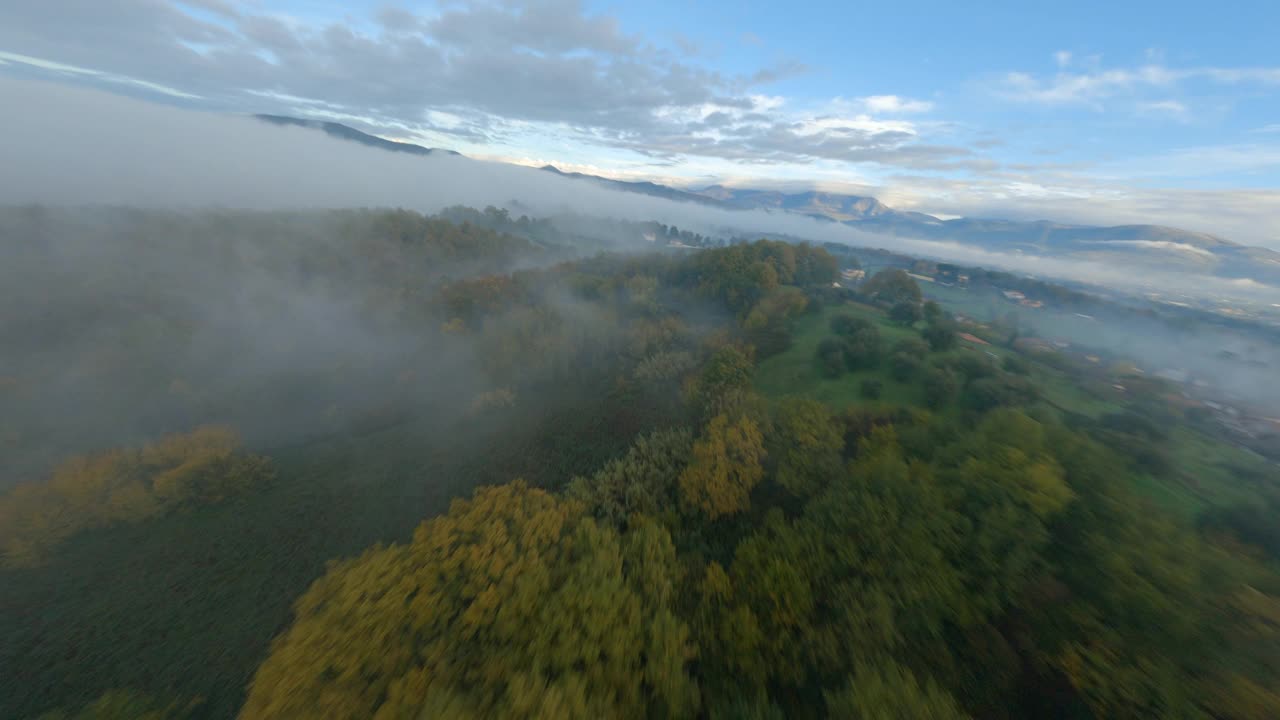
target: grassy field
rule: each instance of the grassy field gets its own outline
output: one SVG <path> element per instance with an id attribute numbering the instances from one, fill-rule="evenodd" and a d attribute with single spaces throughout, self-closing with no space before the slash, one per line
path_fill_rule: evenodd
<path id="1" fill-rule="evenodd" d="M 902 339 L 920 337 L 918 330 L 895 325 L 878 309 L 854 302 L 839 306 L 828 306 L 819 313 L 804 316 L 797 322 L 792 345 L 787 351 L 763 360 L 756 370 L 756 389 L 763 394 L 772 397 L 795 395 L 809 397 L 839 408 L 868 401 L 861 396 L 860 387 L 863 380 L 878 379 L 884 384 L 880 402 L 893 405 L 924 406 L 924 393 L 917 379 L 900 384 L 889 376 L 887 361 L 873 369 L 846 373 L 837 378 L 823 376 L 815 357 L 818 344 L 830 335 L 829 322 L 837 314 L 848 314 L 874 321 L 879 328 L 886 350 Z M 955 349 L 930 358 L 950 356 L 963 353 L 978 353 L 997 362 L 1011 355 L 1022 357 L 1031 369 L 1031 377 L 1041 389 L 1046 402 L 1062 411 L 1094 417 L 1120 409 L 1115 403 L 1095 397 L 1081 389 L 1076 381 L 1065 373 L 1037 362 L 1010 349 L 994 345 L 977 346 L 960 339 Z"/>
<path id="2" fill-rule="evenodd" d="M 1240 504 L 1261 504 L 1266 496 L 1261 491 L 1264 486 L 1274 486 L 1280 476 L 1274 464 L 1249 451 L 1209 437 L 1188 427 L 1176 427 L 1168 440 L 1177 479 L 1150 480 L 1152 498 L 1177 515 L 1190 520 L 1203 510 L 1212 507 L 1227 507 Z"/>
<path id="3" fill-rule="evenodd" d="M 838 408 L 869 402 L 860 395 L 860 386 L 863 380 L 876 379 L 884 382 L 880 402 L 897 405 L 916 406 L 924 403 L 923 391 L 917 382 L 899 383 L 889 377 L 886 362 L 875 369 L 842 374 L 839 378 L 827 378 L 820 372 L 815 356 L 818 344 L 831 335 L 829 325 L 831 318 L 839 314 L 848 314 L 869 319 L 877 324 L 886 348 L 902 339 L 919 336 L 918 332 L 889 323 L 883 312 L 868 306 L 852 303 L 840 306 L 828 306 L 819 313 L 804 316 L 798 321 L 793 337 L 793 344 L 787 351 L 763 360 L 756 369 L 756 390 L 768 397 L 795 395 L 809 397 Z"/>
<path id="4" fill-rule="evenodd" d="M 766 397 L 800 396 L 816 399 L 838 409 L 877 402 L 891 405 L 923 407 L 924 393 L 917 379 L 902 384 L 889 377 L 886 362 L 875 369 L 846 373 L 835 379 L 822 374 L 815 356 L 818 343 L 830 336 L 829 320 L 839 314 L 849 314 L 876 322 L 887 348 L 903 338 L 918 337 L 918 331 L 891 324 L 883 312 L 867 305 L 851 303 L 824 308 L 820 313 L 804 316 L 796 324 L 792 345 L 787 351 L 763 360 L 756 369 L 755 388 Z M 1190 427 L 1176 427 L 1167 442 L 1174 470 L 1166 477 L 1137 476 L 1135 488 L 1154 503 L 1190 523 L 1204 508 L 1259 501 L 1262 496 L 1256 489 L 1261 483 L 1275 483 L 1275 467 L 1252 453 L 1208 437 Z M 1125 410 L 1119 398 L 1097 397 L 1082 386 L 1082 379 L 1001 346 L 975 346 L 961 340 L 958 347 L 942 356 L 978 352 L 1000 359 L 1014 354 L 1024 359 L 1045 403 L 1062 412 L 1093 418 Z M 883 381 L 883 392 L 878 402 L 861 397 L 860 384 L 869 378 Z M 956 412 L 954 405 L 942 412 Z"/>

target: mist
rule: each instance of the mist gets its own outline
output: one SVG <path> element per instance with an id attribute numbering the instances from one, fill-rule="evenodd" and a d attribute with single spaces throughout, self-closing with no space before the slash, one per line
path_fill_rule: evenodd
<path id="1" fill-rule="evenodd" d="M 453 205 L 515 207 L 536 217 L 572 214 L 643 222 L 657 221 L 714 236 L 774 235 L 890 250 L 911 255 L 1121 288 L 1280 302 L 1276 288 L 1178 273 L 1140 273 L 1101 264 L 988 252 L 963 245 L 863 233 L 844 225 L 784 213 L 733 211 L 616 191 L 530 168 L 444 155 L 421 157 L 379 151 L 303 128 L 273 126 L 249 117 L 219 115 L 158 105 L 81 88 L 0 78 L 0 94 L 8 111 L 0 116 L 0 205 L 9 207 L 0 226 L 0 298 L 10 310 L 0 317 L 0 400 L 8 404 L 9 428 L 0 417 L 0 475 L 24 480 L 67 452 L 137 441 L 169 429 L 212 420 L 235 425 L 258 447 L 270 447 L 399 412 L 445 419 L 496 382 L 484 367 L 497 355 L 473 341 L 444 336 L 418 318 L 395 317 L 376 301 L 390 292 L 415 287 L 424 294 L 464 268 L 435 266 L 430 258 L 361 252 L 342 229 L 362 216 L 330 212 L 341 208 L 398 207 L 431 214 Z M 1221 364 L 1209 352 L 1179 353 L 1178 346 L 1197 336 L 1135 324 L 1092 334 L 1096 342 L 1154 364 L 1217 374 L 1233 391 L 1244 392 L 1277 364 L 1273 347 L 1256 353 L 1267 370 Z M 606 338 L 610 321 L 564 297 L 559 308 L 578 332 Z M 528 250 L 504 255 L 500 270 L 544 265 L 564 258 Z M 5 386 L 11 378 L 39 379 L 39 394 Z M 137 323 L 124 322 L 131 304 L 149 309 Z M 163 398 L 139 384 L 160 378 Z M 253 218 L 218 208 L 259 211 Z M 161 210 L 143 215 L 126 208 Z"/>
<path id="2" fill-rule="evenodd" d="M 163 106 L 78 87 L 0 78 L 0 94 L 9 110 L 0 119 L 0 204 L 105 205 L 182 208 L 211 207 L 270 209 L 361 207 L 401 207 L 431 214 L 452 205 L 509 207 L 515 201 L 540 216 L 569 212 L 639 221 L 658 221 L 709 234 L 781 234 L 818 241 L 879 248 L 937 259 L 1138 291 L 1157 289 L 1200 297 L 1280 303 L 1280 289 L 1263 284 L 1187 274 L 1119 268 L 1100 263 L 992 252 L 960 244 L 865 233 L 843 225 L 786 213 L 731 211 L 612 190 L 525 167 L 442 154 L 426 158 L 379 151 L 303 128 L 271 126 L 250 117 L 221 115 Z"/>

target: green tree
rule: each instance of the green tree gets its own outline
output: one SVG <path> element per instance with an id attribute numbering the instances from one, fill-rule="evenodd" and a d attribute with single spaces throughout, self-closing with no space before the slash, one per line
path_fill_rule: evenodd
<path id="1" fill-rule="evenodd" d="M 947 368 L 939 367 L 932 367 L 925 373 L 922 383 L 925 394 L 926 404 L 931 408 L 940 408 L 954 400 L 960 389 L 960 381 L 956 374 Z"/>
<path id="2" fill-rule="evenodd" d="M 899 382 L 907 382 L 918 374 L 929 351 L 928 345 L 921 340 L 914 338 L 907 338 L 898 342 L 893 346 L 889 360 L 889 370 L 892 377 Z"/>
<path id="3" fill-rule="evenodd" d="M 840 430 L 826 406 L 814 400 L 789 398 L 779 403 L 774 413 L 771 431 L 767 434 L 766 448 L 773 467 L 773 474 L 778 483 L 797 496 L 806 497 L 817 491 L 841 471 L 841 454 L 844 443 Z"/>
<path id="4" fill-rule="evenodd" d="M 882 342 L 879 328 L 873 323 L 865 319 L 845 314 L 834 316 L 831 321 L 831 328 L 834 333 L 843 339 L 845 362 L 850 370 L 858 370 L 873 367 L 878 363 L 882 348 Z"/>
<path id="5" fill-rule="evenodd" d="M 833 316 L 829 322 L 829 326 L 832 333 L 840 337 L 847 337 L 874 325 L 870 321 L 847 313 L 842 313 Z"/>
<path id="6" fill-rule="evenodd" d="M 786 350 L 791 344 L 791 326 L 793 319 L 802 313 L 808 305 L 808 300 L 802 291 L 797 288 L 788 286 L 779 288 L 758 302 L 743 321 L 743 326 L 747 339 L 757 350 L 761 357 L 766 357 Z"/>
<path id="7" fill-rule="evenodd" d="M 718 415 L 710 421 L 697 441 L 693 445 L 691 461 L 678 480 L 682 500 L 685 506 L 701 512 L 712 520 L 746 510 L 750 505 L 750 493 L 763 477 L 763 462 L 765 455 L 762 435 L 756 423 L 744 416 L 732 421 L 725 415 Z"/>
<path id="8" fill-rule="evenodd" d="M 929 323 L 921 332 L 922 337 L 927 341 L 932 351 L 941 352 L 953 348 L 957 342 L 955 327 L 949 322 Z"/>
<path id="9" fill-rule="evenodd" d="M 907 669 L 890 660 L 879 665 L 861 664 L 845 686 L 838 690 L 825 693 L 828 718 L 844 720 L 961 720 L 967 717 L 950 695 L 929 679 L 922 683 Z"/>
<path id="10" fill-rule="evenodd" d="M 923 319 L 930 324 L 934 324 L 943 320 L 944 312 L 941 306 L 935 301 L 930 300 L 923 303 L 922 311 Z"/>
<path id="11" fill-rule="evenodd" d="M 631 518 L 639 515 L 660 519 L 677 509 L 677 482 L 689 459 L 693 441 L 692 435 L 687 429 L 662 429 L 636 439 L 626 456 L 612 461 L 590 477 L 577 477 L 570 481 L 565 491 L 566 497 L 583 502 L 589 513 L 617 528 L 625 528 Z"/>
<path id="12" fill-rule="evenodd" d="M 891 305 L 901 302 L 910 302 L 918 305 L 922 299 L 922 293 L 917 283 L 903 270 L 896 268 L 887 268 L 878 272 L 866 281 L 861 288 L 861 292 L 872 300 L 887 305 Z"/>
<path id="13" fill-rule="evenodd" d="M 1007 372 L 1018 375 L 1030 375 L 1030 367 L 1024 359 L 1015 355 L 1009 355 L 1004 357 L 1002 364 L 1002 368 Z"/>
<path id="14" fill-rule="evenodd" d="M 919 373 L 923 365 L 922 361 L 916 356 L 900 352 L 894 352 L 889 359 L 889 372 L 891 377 L 898 382 L 908 382 Z"/>
<path id="15" fill-rule="evenodd" d="M 923 316 L 920 307 L 917 303 L 910 301 L 899 301 L 892 306 L 888 313 L 890 320 L 897 324 L 905 327 L 909 327 L 920 321 Z"/>
<path id="16" fill-rule="evenodd" d="M 703 416 L 708 418 L 738 406 L 750 391 L 754 363 L 750 356 L 734 346 L 729 345 L 719 349 L 707 361 L 692 388 L 692 401 Z"/>
<path id="17" fill-rule="evenodd" d="M 819 342 L 815 355 L 820 369 L 825 376 L 831 378 L 838 377 L 845 372 L 846 366 L 844 355 L 844 343 L 840 340 L 828 337 Z"/>
<path id="18" fill-rule="evenodd" d="M 946 624 L 964 616 L 960 576 L 946 560 L 954 551 L 957 518 L 945 507 L 945 499 L 926 466 L 905 460 L 891 430 L 879 430 L 863 443 L 846 476 L 830 484 L 806 504 L 802 517 L 789 521 L 772 511 L 762 527 L 737 546 L 731 571 L 737 626 L 759 626 L 749 639 L 762 661 L 760 671 L 780 682 L 803 684 L 817 674 L 851 672 L 857 659 L 933 642 Z"/>

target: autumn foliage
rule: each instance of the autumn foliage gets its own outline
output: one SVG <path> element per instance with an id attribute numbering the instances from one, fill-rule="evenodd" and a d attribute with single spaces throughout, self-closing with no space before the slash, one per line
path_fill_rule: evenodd
<path id="1" fill-rule="evenodd" d="M 0 497 L 0 555 L 7 566 L 22 566 L 40 563 L 54 547 L 76 534 L 86 530 L 139 521 L 177 510 L 184 506 L 219 502 L 270 480 L 273 471 L 267 458 L 239 452 L 237 435 L 226 427 L 206 426 L 185 434 L 174 434 L 137 449 L 114 450 L 71 458 L 59 466 L 47 480 L 19 485 Z"/>

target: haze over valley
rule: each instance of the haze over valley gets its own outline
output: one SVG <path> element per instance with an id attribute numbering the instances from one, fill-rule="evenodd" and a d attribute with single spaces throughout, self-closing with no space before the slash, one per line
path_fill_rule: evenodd
<path id="1" fill-rule="evenodd" d="M 1280 716 L 1280 173 L 1280 71 L 1271 53 L 1280 11 L 1264 2 L 1213 10 L 1142 2 L 974 8 L 939 2 L 868 9 L 839 3 L 607 5 L 583 0 L 474 0 L 389 4 L 319 0 L 82 0 L 0 5 L 0 719 L 49 720 L 340 718 L 777 720 L 783 718 L 1255 720 Z"/>

